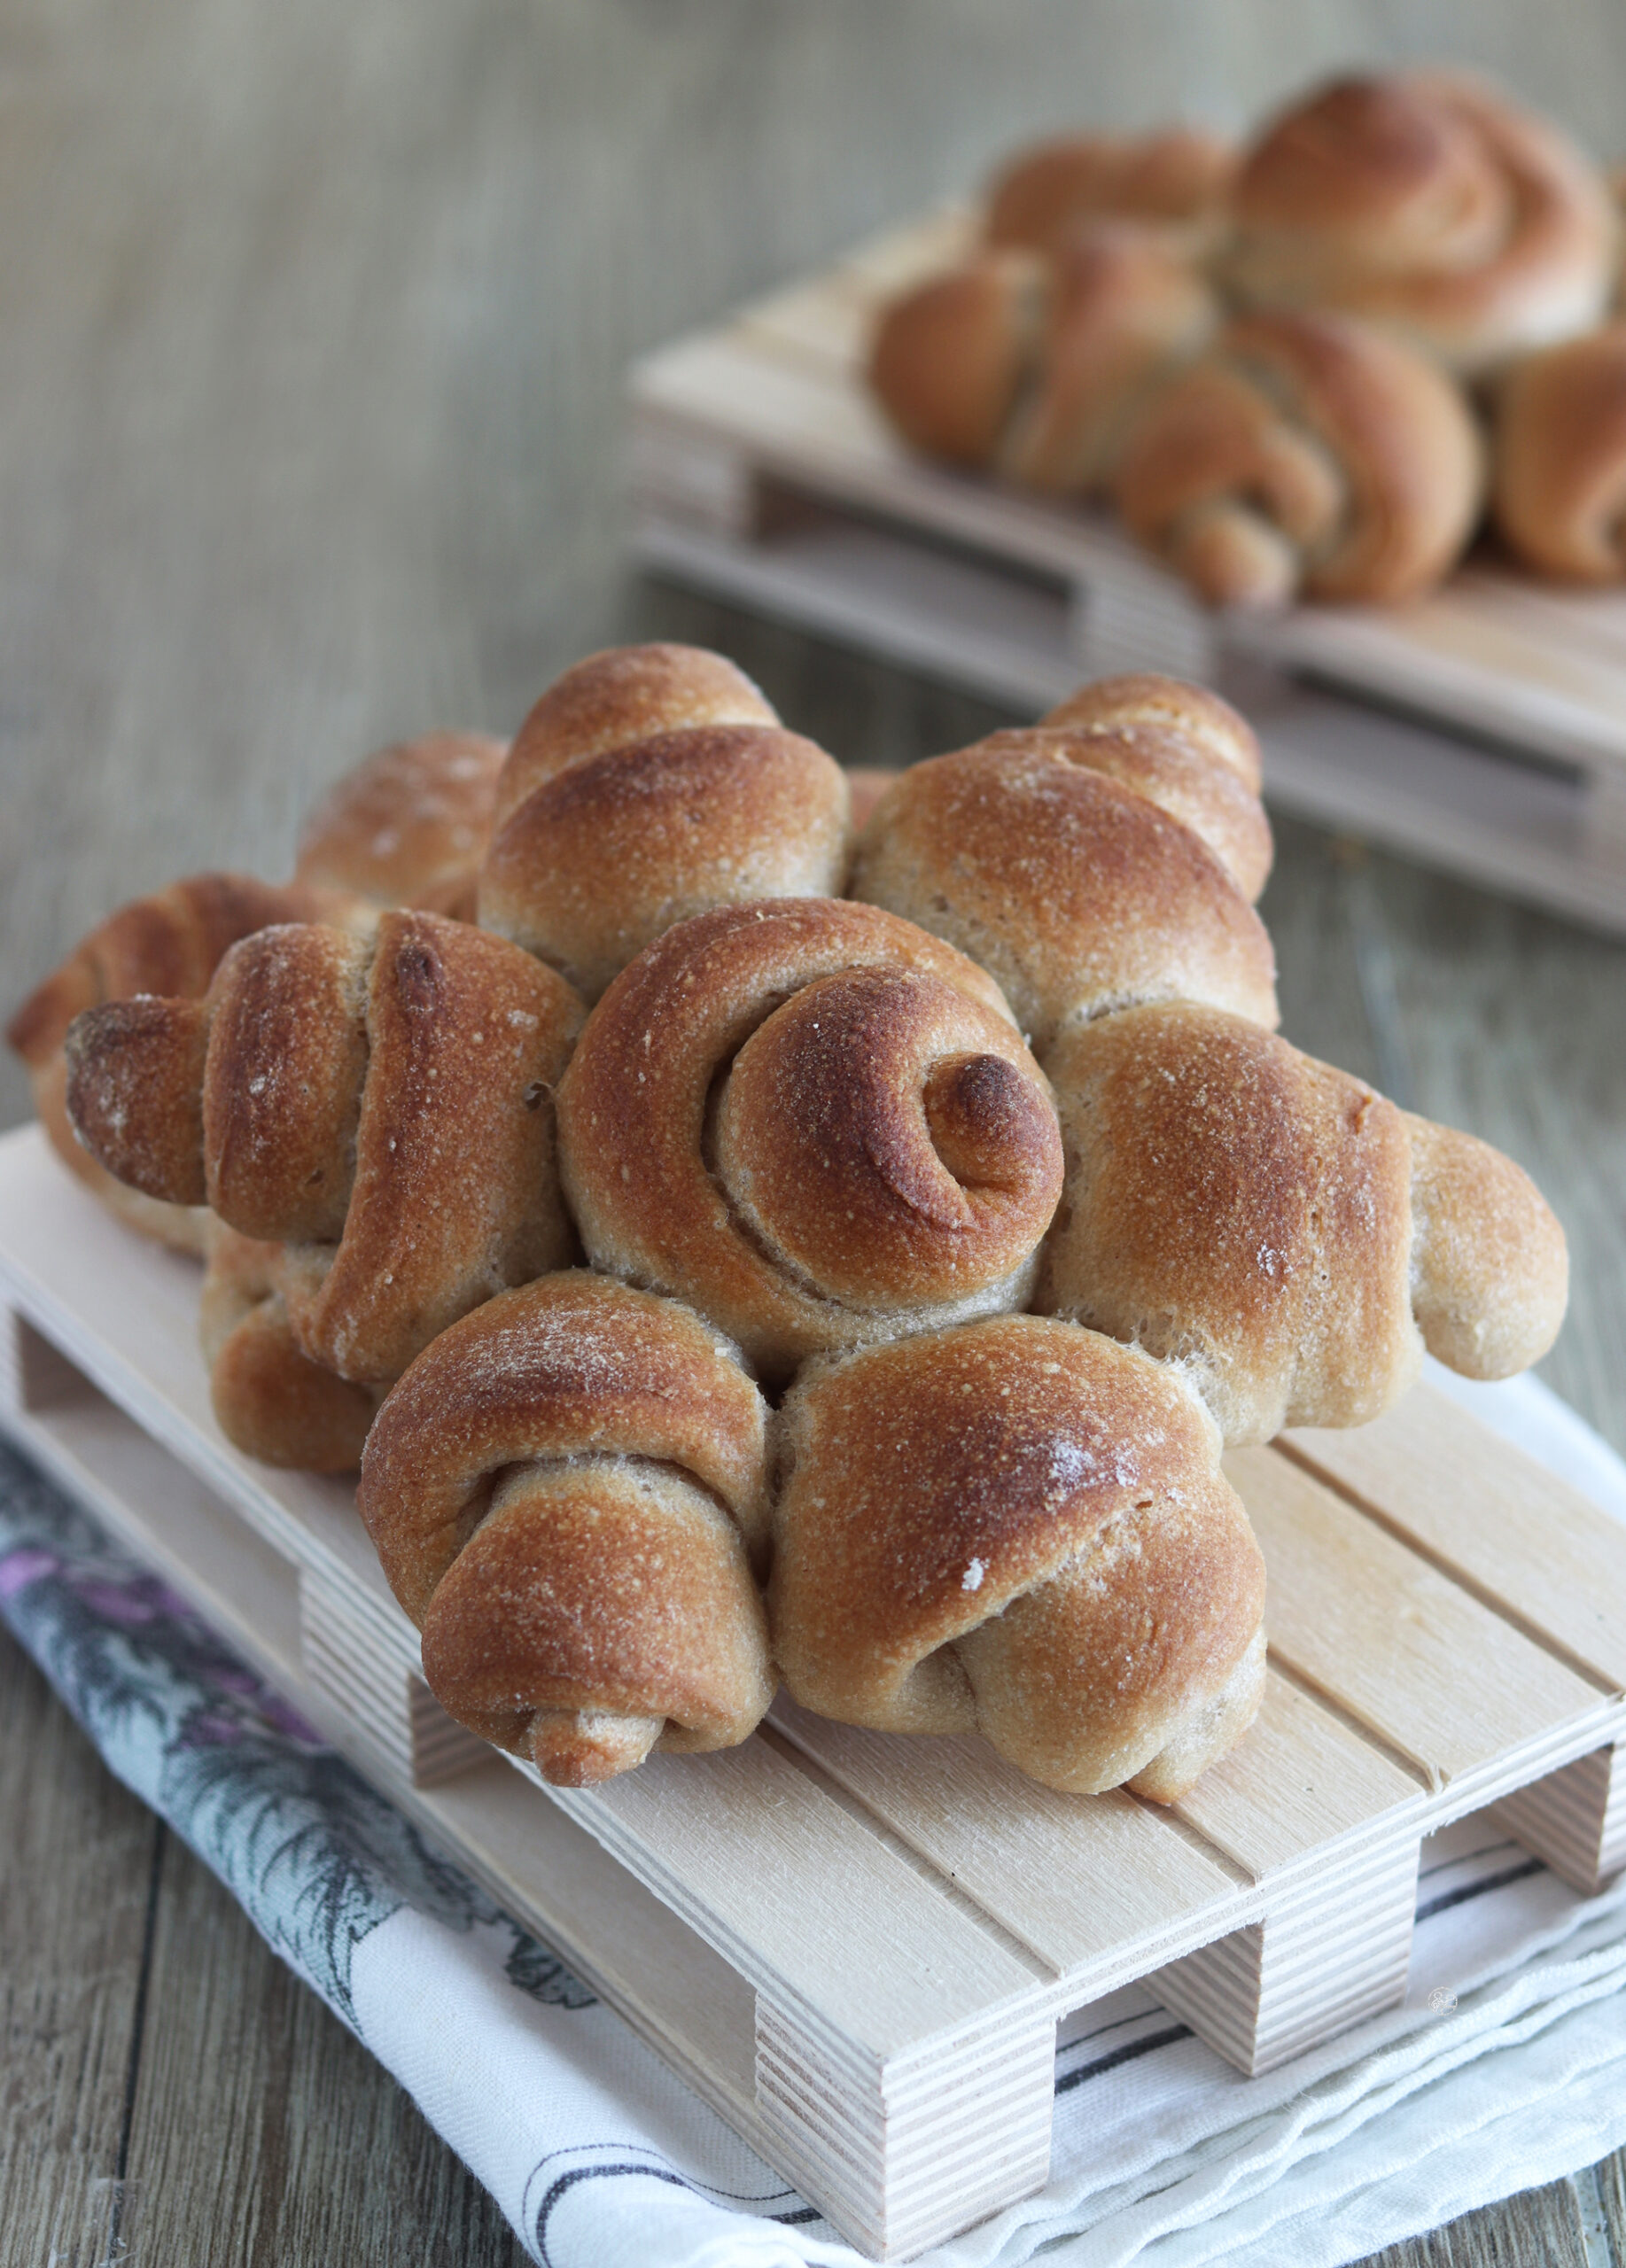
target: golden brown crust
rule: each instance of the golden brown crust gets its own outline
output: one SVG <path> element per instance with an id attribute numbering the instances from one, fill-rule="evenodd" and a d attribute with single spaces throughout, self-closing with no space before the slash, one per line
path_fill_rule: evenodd
<path id="1" fill-rule="evenodd" d="M 1177 733 L 1233 772 L 1251 795 L 1258 796 L 1263 782 L 1262 756 L 1257 735 L 1241 712 L 1209 688 L 1157 673 L 1134 672 L 1097 679 L 1082 686 L 1039 719 L 1044 726 L 1125 731 L 1149 725 Z"/>
<path id="2" fill-rule="evenodd" d="M 590 1018 L 559 1092 L 561 1170 L 589 1257 L 604 1270 L 686 1299 L 739 1342 L 765 1375 L 785 1376 L 809 1351 L 879 1339 L 1024 1301 L 1037 1247 L 1053 1209 L 1061 1161 L 1048 1092 L 992 981 L 952 950 L 892 916 L 839 900 L 780 900 L 718 910 L 668 932 L 618 977 Z"/>
<path id="3" fill-rule="evenodd" d="M 1388 323 L 1461 372 L 1477 373 L 1514 353 L 1589 328 L 1606 306 L 1618 230 L 1606 186 L 1596 168 L 1556 129 L 1463 74 L 1419 74 L 1389 78 L 1342 80 L 1319 90 L 1272 123 L 1244 160 L 1232 199 L 1236 237 L 1227 264 L 1228 281 L 1255 305 L 1333 307 Z"/>
<path id="4" fill-rule="evenodd" d="M 1080 223 L 1113 216 L 1163 222 L 1201 222 L 1218 214 L 1237 162 L 1231 144 L 1200 130 L 1177 126 L 1140 137 L 1074 136 L 1043 142 L 1017 152 L 991 183 L 985 228 L 989 243 L 1051 251 L 1063 245 Z"/>
<path id="5" fill-rule="evenodd" d="M 580 1020 L 580 1003 L 561 979 L 504 942 L 432 913 L 388 911 L 368 945 L 317 927 L 272 928 L 239 943 L 221 965 L 206 1003 L 152 1000 L 111 1004 L 80 1019 L 70 1036 L 74 1122 L 99 1160 L 157 1194 L 194 1203 L 204 1194 L 229 1225 L 261 1240 L 286 1239 L 277 1274 L 293 1336 L 304 1355 L 357 1385 L 387 1384 L 437 1331 L 479 1301 L 565 1258 L 571 1243 L 555 1172 L 551 1096 Z"/>
<path id="6" fill-rule="evenodd" d="M 384 905 L 408 905 L 463 919 L 473 917 L 476 877 L 492 831 L 497 780 L 507 753 L 507 743 L 481 734 L 441 731 L 379 750 L 339 780 L 301 827 L 295 877 L 352 891 Z"/>
<path id="7" fill-rule="evenodd" d="M 811 742 L 770 724 L 727 724 L 670 730 L 579 758 L 541 783 L 507 818 L 491 850 L 478 889 L 480 923 L 556 967 L 591 1001 L 621 968 L 665 928 L 720 903 L 833 892 L 841 883 L 846 858 L 848 802 L 845 777 L 832 758 Z"/>
<path id="8" fill-rule="evenodd" d="M 557 1185 L 551 1099 L 580 1022 L 580 1001 L 554 973 L 495 938 L 433 915 L 394 911 L 382 917 L 366 994 L 368 1073 L 354 1136 L 354 1170 L 343 1233 L 335 1247 L 313 1242 L 291 1248 L 284 1288 L 295 1335 L 306 1351 L 342 1375 L 365 1384 L 390 1381 L 439 1331 L 474 1305 L 567 1259 L 572 1241 Z"/>
<path id="9" fill-rule="evenodd" d="M 1169 1800 L 1246 1727 L 1260 1691 L 1264 1566 L 1241 1505 L 1218 1469 L 1218 1435 L 1199 1403 L 1173 1374 L 1093 1333 L 1032 1317 L 1007 1316 L 814 1364 L 797 1381 L 777 1423 L 782 1480 L 776 1497 L 770 1612 L 775 1652 L 790 1692 L 804 1705 L 843 1720 L 910 1733 L 983 1732 L 1019 1768 L 1056 1788 L 1090 1793 L 1128 1781 Z M 1205 1751 L 1189 1736 L 1202 1720 L 1221 1742 Z M 1175 1746 L 1183 1771 L 1156 1771 L 1155 1759 Z"/>
<path id="10" fill-rule="evenodd" d="M 1050 1055 L 1066 1146 L 1067 1186 L 1046 1254 L 1037 1303 L 1179 1366 L 1204 1397 L 1231 1445 L 1271 1439 L 1284 1425 L 1361 1425 L 1392 1405 L 1416 1375 L 1424 1346 L 1471 1374 L 1500 1375 L 1545 1351 L 1563 1311 L 1562 1235 L 1525 1177 L 1488 1146 L 1410 1118 L 1365 1085 L 1235 1017 L 1179 1004 L 1136 1009 L 1066 1033 Z"/>
<path id="11" fill-rule="evenodd" d="M 980 745 L 918 765 L 904 773 L 875 812 L 857 848 L 850 893 L 918 923 L 980 962 L 998 980 L 1041 1059 L 1062 1024 L 1148 998 L 1203 999 L 1273 1025 L 1276 1019 L 1272 950 L 1263 926 L 1214 853 L 1196 835 L 1138 792 L 1072 762 L 1062 749 L 1038 742 L 1016 750 Z"/>
<path id="12" fill-rule="evenodd" d="M 423 1630 L 425 1676 L 445 1707 L 483 1736 L 532 1758 L 551 1780 L 583 1785 L 637 1763 L 650 1747 L 713 1749 L 743 1740 L 764 1713 L 773 1691 L 763 1612 L 748 1558 L 766 1540 L 765 1407 L 726 1342 L 684 1308 L 580 1271 L 545 1278 L 498 1298 L 447 1330 L 416 1361 L 385 1402 L 368 1442 L 357 1504 L 396 1595 Z"/>
<path id="13" fill-rule="evenodd" d="M 1555 1340 L 1568 1304 L 1568 1263 L 1564 1231 L 1529 1177 L 1513 1161 L 1474 1137 L 1407 1114 L 1412 1145 L 1412 1299 L 1419 1324 L 1430 1353 L 1463 1375 L 1484 1379 L 1509 1377 L 1540 1359 Z"/>
<path id="14" fill-rule="evenodd" d="M 566 670 L 535 703 L 516 737 L 499 781 L 494 820 L 500 827 L 535 789 L 569 766 L 657 734 L 703 726 L 778 724 L 777 714 L 749 678 L 724 656 L 703 649 L 667 643 L 654 643 L 605 649 L 590 655 Z"/>
<path id="15" fill-rule="evenodd" d="M 1224 867 L 1237 889 L 1251 903 L 1256 900 L 1270 873 L 1273 847 L 1270 827 L 1258 796 L 1245 787 L 1233 771 L 1173 727 L 1155 724 L 1056 726 L 1046 720 L 1037 726 L 999 731 L 976 745 L 988 752 L 1015 755 L 1050 754 L 1111 780 L 1155 804 L 1201 839 Z"/>
<path id="16" fill-rule="evenodd" d="M 138 997 L 88 1009 L 73 1021 L 65 1044 L 67 1114 L 79 1140 L 107 1171 L 151 1199 L 191 1208 L 206 1202 L 201 1091 L 208 1034 L 208 1014 L 203 1001 Z"/>
<path id="17" fill-rule="evenodd" d="M 846 773 L 849 792 L 850 826 L 854 834 L 861 830 L 876 804 L 899 776 L 896 769 L 872 767 L 847 767 Z"/>
<path id="18" fill-rule="evenodd" d="M 211 1400 L 217 1423 L 235 1448 L 261 1462 L 287 1468 L 336 1473 L 355 1470 L 381 1394 L 377 1389 L 353 1385 L 313 1362 L 300 1351 L 292 1332 L 279 1285 L 283 1247 L 241 1236 L 206 1213 L 208 1229 L 198 1333 L 210 1374 Z"/>
<path id="19" fill-rule="evenodd" d="M 1492 505 L 1498 530 L 1522 563 L 1546 575 L 1574 581 L 1602 584 L 1626 579 L 1626 322 L 1616 322 L 1596 332 L 1532 356 L 1511 369 L 1498 391 L 1492 442 Z"/>
<path id="20" fill-rule="evenodd" d="M 1482 489 L 1482 445 L 1464 398 L 1444 375 L 1420 356 L 1367 327 L 1333 315 L 1280 314 L 1248 316 L 1229 326 L 1209 356 L 1168 384 L 1136 422 L 1118 462 L 1113 493 L 1130 532 L 1193 582 L 1204 598 L 1216 604 L 1277 604 L 1299 591 L 1329 600 L 1396 601 L 1431 586 L 1452 566 L 1473 531 Z"/>
<path id="21" fill-rule="evenodd" d="M 36 1112 L 59 1158 L 128 1226 L 178 1249 L 197 1253 L 203 1248 L 203 1216 L 196 1207 L 174 1207 L 118 1181 L 101 1169 L 74 1135 L 66 1104 L 67 1071 L 63 1047 L 69 1024 L 87 1008 L 144 994 L 170 998 L 201 998 L 224 951 L 241 937 L 273 922 L 323 920 L 361 927 L 373 911 L 348 894 L 300 882 L 276 886 L 232 873 L 194 875 L 120 908 L 97 926 L 16 1012 L 7 1028 L 7 1039 L 29 1067 Z"/>
<path id="22" fill-rule="evenodd" d="M 1087 229 L 1057 255 L 1046 335 L 1039 353 L 1036 375 L 998 447 L 998 469 L 1023 484 L 1062 493 L 1084 494 L 1101 488 L 1109 477 L 1133 413 L 1155 383 L 1202 350 L 1218 322 L 1218 306 L 1211 289 L 1188 259 L 1155 230 L 1127 222 L 1101 222 Z"/>
<path id="23" fill-rule="evenodd" d="M 913 288 L 884 307 L 868 354 L 868 384 L 899 434 L 913 447 L 954 463 L 977 467 L 990 462 L 1040 350 L 1049 291 L 1048 267 L 1032 252 L 1007 251 L 980 252 L 958 268 Z"/>

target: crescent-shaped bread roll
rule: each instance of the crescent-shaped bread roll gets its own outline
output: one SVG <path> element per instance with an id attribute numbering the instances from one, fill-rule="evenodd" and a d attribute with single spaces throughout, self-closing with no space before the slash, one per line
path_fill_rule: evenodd
<path id="1" fill-rule="evenodd" d="M 1089 747 L 1061 728 L 1007 734 L 911 767 L 877 806 L 857 848 L 849 889 L 854 897 L 885 907 L 952 943 L 995 976 L 1041 1060 L 1061 1026 L 1140 999 L 1203 999 L 1274 1025 L 1274 960 L 1266 931 L 1224 864 L 1198 833 L 1148 797 L 1148 765 L 1134 787 L 1088 766 Z"/>
<path id="2" fill-rule="evenodd" d="M 59 1159 L 126 1225 L 175 1249 L 198 1254 L 204 1249 L 206 1216 L 198 1204 L 172 1204 L 125 1184 L 103 1168 L 75 1135 L 66 1107 L 67 1066 L 63 1046 L 73 1019 L 93 1006 L 144 994 L 194 998 L 203 996 L 222 956 L 232 944 L 268 924 L 320 920 L 361 932 L 373 919 L 376 908 L 347 893 L 308 881 L 274 885 L 237 874 L 214 873 L 191 876 L 121 906 L 95 927 L 17 1010 L 6 1028 L 6 1039 L 28 1067 L 37 1115 Z"/>
<path id="3" fill-rule="evenodd" d="M 636 1766 L 652 1748 L 710 1751 L 743 1741 L 764 1714 L 774 1691 L 763 1607 L 751 1569 L 766 1550 L 765 1405 L 727 1343 L 684 1308 L 580 1270 L 545 1278 L 501 1296 L 445 1331 L 416 1361 L 384 1402 L 367 1442 L 357 1504 L 397 1598 L 422 1630 L 424 1677 L 444 1708 L 467 1728 L 532 1761 L 555 1784 L 587 1786 Z"/>
<path id="4" fill-rule="evenodd" d="M 1267 1441 L 1287 1425 L 1354 1426 L 1381 1416 L 1416 1378 L 1425 1346 L 1451 1366 L 1475 1378 L 1504 1377 L 1537 1361 L 1554 1340 L 1567 1303 L 1568 1264 L 1563 1232 L 1527 1176 L 1488 1144 L 1402 1112 L 1365 1084 L 1238 1017 L 1183 1002 L 1134 1009 L 1067 1031 L 1049 1054 L 1067 1151 L 1067 1186 L 1046 1252 L 1038 1304 L 1178 1365 L 1205 1398 L 1230 1445 Z"/>
<path id="5" fill-rule="evenodd" d="M 657 646 L 610 650 L 575 665 L 538 702 L 515 742 L 499 787 L 499 827 L 479 881 L 479 922 L 556 967 L 590 1000 L 662 930 L 717 905 L 771 897 L 832 893 L 840 886 L 847 853 L 848 791 L 842 769 L 815 743 L 782 729 L 758 690 L 724 658 L 696 649 Z"/>
<path id="6" fill-rule="evenodd" d="M 590 1017 L 558 1092 L 561 1169 L 571 1208 L 595 1267 L 685 1300 L 738 1343 L 763 1377 L 782 1379 L 811 1352 L 875 1340 L 1025 1303 L 1060 1183 L 1060 1145 L 1048 1091 L 992 980 L 948 946 L 882 912 L 837 900 L 779 900 L 719 910 L 669 931 L 621 974 Z"/>
<path id="7" fill-rule="evenodd" d="M 1271 607 L 1301 594 L 1339 601 L 1398 601 L 1431 586 L 1454 564 L 1472 533 L 1482 492 L 1482 448 L 1466 400 L 1444 372 L 1396 341 L 1342 315 L 1260 313 L 1231 323 L 1209 354 L 1157 392 L 1133 424 L 1117 462 L 1113 494 L 1130 532 L 1216 605 Z"/>
<path id="8" fill-rule="evenodd" d="M 504 942 L 436 914 L 392 910 L 366 940 L 314 925 L 270 928 L 244 940 L 226 955 L 204 1000 L 147 998 L 106 1004 L 79 1017 L 68 1034 L 68 1110 L 82 1139 L 107 1169 L 159 1200 L 206 1204 L 243 1237 L 283 1247 L 276 1275 L 296 1345 L 309 1360 L 358 1386 L 387 1385 L 445 1324 L 499 1290 L 560 1263 L 572 1242 L 557 1186 L 551 1097 L 580 1024 L 582 1006 L 559 977 Z"/>
<path id="9" fill-rule="evenodd" d="M 1046 330 L 1029 382 L 1016 403 L 994 454 L 996 469 L 1021 484 L 1063 494 L 1084 495 L 1102 488 L 1112 472 L 1133 416 L 1154 384 L 1200 353 L 1218 324 L 1218 301 L 1206 279 L 1163 233 L 1132 222 L 1100 222 L 1084 231 L 1055 255 Z"/>
<path id="10" fill-rule="evenodd" d="M 809 1365 L 775 1421 L 782 1480 L 775 1500 L 769 1607 L 774 1651 L 790 1691 L 805 1706 L 840 1720 L 905 1734 L 981 1733 L 1019 1769 L 1056 1789 L 1088 1794 L 1122 1784 L 1157 1801 L 1173 1801 L 1248 1729 L 1263 1695 L 1264 1568 L 1241 1503 L 1220 1472 L 1214 1423 L 1179 1377 L 1134 1351 L 1072 1325 L 1013 1315 Z"/>

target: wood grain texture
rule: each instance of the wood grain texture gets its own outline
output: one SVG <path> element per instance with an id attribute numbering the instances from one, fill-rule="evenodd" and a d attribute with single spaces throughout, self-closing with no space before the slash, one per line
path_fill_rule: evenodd
<path id="1" fill-rule="evenodd" d="M 974 178 L 1015 137 L 1090 117 L 1132 127 L 1171 109 L 1231 124 L 1316 72 L 1365 58 L 1472 52 L 1614 155 L 1626 105 L 1626 18 L 1611 0 L 1394 8 L 1378 0 L 1228 0 L 1198 12 L 1176 0 L 1030 0 L 1018 19 L 990 0 L 475 0 L 463 9 L 203 0 L 4 0 L 0 56 L 0 979 L 8 1005 L 117 899 L 209 862 L 283 870 L 299 809 L 369 745 L 434 722 L 509 729 L 548 675 L 585 647 L 625 634 L 685 634 L 727 645 L 800 728 L 855 761 L 896 763 L 965 742 L 1007 718 L 982 705 L 681 595 L 624 586 L 618 564 L 618 376 L 625 359 Z M 1626 990 L 1619 947 L 1288 825 L 1264 910 L 1278 942 L 1288 1036 L 1513 1152 L 1554 1198 L 1578 1258 L 1572 1317 L 1544 1374 L 1626 1448 Z M 327 2139 L 263 2145 L 283 2186 L 258 2253 L 214 2215 L 220 2162 L 160 2144 L 154 2093 L 128 2168 L 144 2228 L 164 2146 L 166 2257 L 300 2264 L 383 2256 L 386 2224 L 408 2258 L 507 2268 L 518 2249 L 390 2082 L 307 2000 L 301 2031 L 282 2016 L 289 2111 Z M 73 2160 L 9 2155 L 1 2226 L 33 2258 L 110 2174 L 110 2124 L 137 1980 L 152 1827 L 98 1770 L 59 1707 L 16 1708 L 0 1692 L 0 1789 L 23 1834 L 4 1872 L 5 1914 L 48 1912 L 124 1806 L 135 1831 L 106 1869 L 121 1921 L 105 1941 L 65 1936 L 57 2031 L 29 2041 L 19 2070 L 51 2095 L 34 2127 L 66 2138 Z M 1577 2260 L 1572 2218 L 1544 2191 L 1385 2256 L 1387 2268 Z M 258 1941 L 195 1929 L 194 1992 L 222 2004 Z M 198 2105 L 230 2081 L 203 2022 L 191 2034 Z M 26 1115 L 25 1084 L 0 1063 L 0 1123 Z M 1626 2262 L 1620 2160 L 1614 2184 L 1617 2260 Z M 181 1897 L 185 1869 L 165 1865 L 159 1904 Z"/>
<path id="2" fill-rule="evenodd" d="M 0 1820 L 4 1821 L 5 1858 L 0 1864 L 0 2230 L 36 2232 L 38 2259 L 57 2249 L 65 2268 L 87 2268 L 115 2239 L 128 2158 L 128 2106 L 141 2050 L 144 1955 L 163 1826 L 105 1771 L 31 1661 L 0 1626 Z"/>
<path id="3" fill-rule="evenodd" d="M 1303 1472 L 1271 1449 L 1245 1449 L 1228 1453 L 1224 1468 L 1247 1506 L 1268 1566 L 1272 1650 L 1301 1676 L 1428 1775 L 1431 1786 L 1448 1784 L 1505 1746 L 1533 1738 L 1546 1728 L 1592 1713 L 1601 1696 L 1584 1681 Z"/>

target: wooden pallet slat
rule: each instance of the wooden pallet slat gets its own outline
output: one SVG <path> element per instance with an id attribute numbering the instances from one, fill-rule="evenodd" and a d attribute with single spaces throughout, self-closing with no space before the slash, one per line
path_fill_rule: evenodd
<path id="1" fill-rule="evenodd" d="M 1487 1491 L 1475 1421 L 1447 1461 L 1458 1494 L 1420 1504 L 1407 1489 L 1410 1434 L 1392 1426 L 1362 1465 L 1334 1475 L 1321 1436 L 1243 1456 L 1240 1473 L 1271 1560 L 1274 1649 L 1264 1710 L 1251 1738 L 1167 1812 L 1128 1796 L 1070 1799 L 1026 1782 L 977 1741 L 900 1741 L 814 1719 L 783 1700 L 752 1741 L 714 1757 L 659 1758 L 603 1790 L 546 1790 L 452 1726 L 423 1686 L 416 1634 L 393 1603 L 343 1485 L 249 1466 L 218 1435 L 193 1343 L 196 1270 L 132 1239 L 63 1174 L 33 1130 L 0 1139 L 0 1419 L 517 1917 L 546 1938 L 845 2233 L 879 2257 L 905 2257 L 1035 2189 L 1046 2178 L 1056 2019 L 1136 1978 L 1243 2070 L 1261 2070 L 1396 2001 L 1404 1991 L 1420 1837 L 1469 1808 L 1500 1800 L 1502 1822 L 1585 1888 L 1626 1860 L 1626 1707 L 1610 1674 L 1618 1632 L 1575 1610 L 1569 1587 L 1614 1535 L 1513 1478 Z M 1533 1592 L 1521 1555 L 1562 1529 L 1569 1575 Z M 1500 1539 L 1494 1565 L 1463 1507 Z M 1343 1605 L 1353 1570 L 1370 1595 Z"/>

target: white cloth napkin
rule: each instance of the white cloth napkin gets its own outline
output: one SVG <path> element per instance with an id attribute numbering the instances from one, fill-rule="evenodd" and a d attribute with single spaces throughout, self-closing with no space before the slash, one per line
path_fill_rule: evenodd
<path id="1" fill-rule="evenodd" d="M 147 1579 L 134 1575 L 39 1483 L 0 1476 L 0 1604 L 121 1776 L 166 1814 L 232 1887 L 271 1942 L 356 2031 L 494 2195 L 534 2258 L 553 2268 L 790 2268 L 860 2257 L 556 1959 L 499 1914 Z M 1013 2268 L 1039 2252 L 1071 2268 L 1179 2268 L 1228 2259 L 1261 2268 L 1331 2268 L 1480 2205 L 1587 2165 L 1626 2140 L 1626 1884 L 1583 1900 L 1482 1817 L 1426 1842 L 1407 2004 L 1257 2080 L 1239 2076 L 1135 1986 L 1109 1996 L 1060 2027 L 1053 2172 L 1046 2190 L 925 2256 L 932 2268 Z M 1626 1464 L 1537 1380 L 1468 1386 L 1431 1365 L 1433 1381 L 1626 1520 Z"/>

